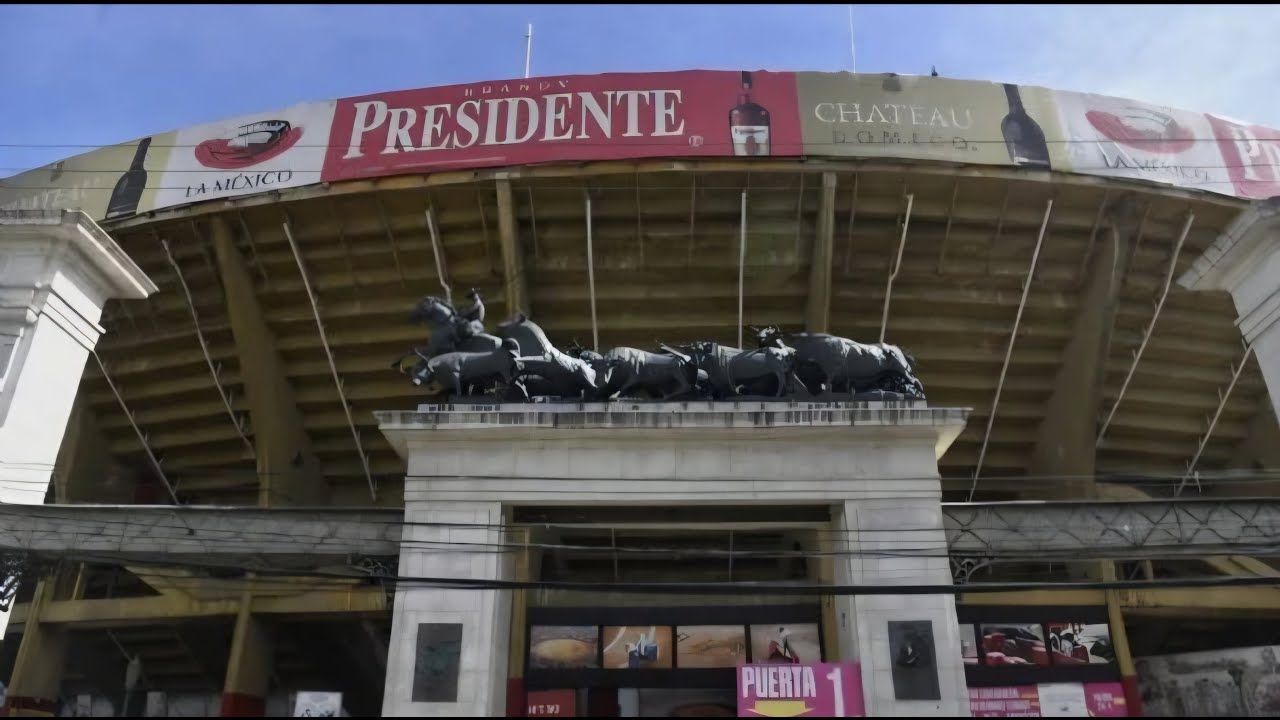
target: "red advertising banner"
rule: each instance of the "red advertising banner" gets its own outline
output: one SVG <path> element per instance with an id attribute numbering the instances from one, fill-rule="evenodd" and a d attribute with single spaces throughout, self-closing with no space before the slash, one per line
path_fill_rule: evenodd
<path id="1" fill-rule="evenodd" d="M 326 182 L 385 175 L 555 162 L 702 156 L 781 156 L 801 154 L 801 144 L 794 73 L 684 71 L 663 73 L 630 73 L 534 78 L 381 93 L 338 100 L 321 179 Z"/>
<path id="2" fill-rule="evenodd" d="M 859 663 L 789 663 L 785 664 L 751 664 L 738 666 L 738 717 L 766 716 L 771 717 L 865 717 L 865 702 L 862 690 L 860 667 Z"/>
<path id="3" fill-rule="evenodd" d="M 576 692 L 571 689 L 536 691 L 528 693 L 527 700 L 527 717 L 576 717 Z"/>
<path id="4" fill-rule="evenodd" d="M 1123 685 L 1117 682 L 1079 684 L 1053 684 L 1001 687 L 968 687 L 972 717 L 1052 717 L 1075 716 L 1103 717 L 1127 717 L 1128 711 Z"/>
<path id="5" fill-rule="evenodd" d="M 1256 125 L 1238 123 L 1210 114 L 1206 114 L 1234 191 L 1224 188 L 1218 190 L 1246 198 L 1263 199 L 1280 195 L 1280 131 Z"/>
<path id="6" fill-rule="evenodd" d="M 1129 715 L 1123 684 L 1118 682 L 1110 682 L 1108 683 L 1086 683 L 1084 687 L 1089 717 L 1125 717 Z"/>
<path id="7" fill-rule="evenodd" d="M 969 687 L 969 692 L 971 715 L 975 717 L 1040 717 L 1040 706 L 1037 686 L 1016 686 L 1014 687 Z"/>

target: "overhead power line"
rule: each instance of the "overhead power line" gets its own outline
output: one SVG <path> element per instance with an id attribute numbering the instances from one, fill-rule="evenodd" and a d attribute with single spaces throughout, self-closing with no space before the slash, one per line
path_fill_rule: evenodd
<path id="1" fill-rule="evenodd" d="M 533 580 L 525 581 L 374 574 L 366 576 L 396 586 L 468 590 L 553 590 L 604 593 L 699 595 L 736 595 L 744 593 L 809 596 L 908 595 L 940 594 L 944 595 L 1045 590 L 1151 590 L 1181 588 L 1280 587 L 1280 576 L 1233 576 L 1102 581 L 1038 582 L 1004 582 L 961 584 L 902 584 L 830 585 L 810 583 L 738 582 L 715 583 L 699 582 L 594 582 Z M 253 567 L 249 565 L 187 562 L 181 567 L 214 570 L 251 572 L 260 577 L 295 577 L 351 581 L 354 575 L 321 571 L 304 571 Z M 165 562 L 137 561 L 134 565 L 173 565 Z M 83 562 L 98 562 L 91 554 L 76 558 Z"/>

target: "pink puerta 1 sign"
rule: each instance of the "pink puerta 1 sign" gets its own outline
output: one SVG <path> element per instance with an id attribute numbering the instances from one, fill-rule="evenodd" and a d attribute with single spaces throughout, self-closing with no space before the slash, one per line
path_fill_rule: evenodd
<path id="1" fill-rule="evenodd" d="M 859 664 L 855 663 L 778 663 L 741 665 L 738 669 L 738 717 L 861 717 L 866 716 Z"/>

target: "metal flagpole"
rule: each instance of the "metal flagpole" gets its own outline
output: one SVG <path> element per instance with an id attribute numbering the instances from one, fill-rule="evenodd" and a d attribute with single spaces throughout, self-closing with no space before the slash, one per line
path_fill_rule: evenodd
<path id="1" fill-rule="evenodd" d="M 532 30 L 532 26 L 530 23 L 527 27 L 526 42 L 526 58 L 524 76 L 527 79 L 530 75 L 531 44 Z"/>

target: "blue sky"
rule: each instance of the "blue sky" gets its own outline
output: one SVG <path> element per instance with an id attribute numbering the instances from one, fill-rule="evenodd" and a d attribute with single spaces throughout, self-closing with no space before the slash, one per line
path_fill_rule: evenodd
<path id="1" fill-rule="evenodd" d="M 516 77 L 523 73 L 525 23 L 534 23 L 533 75 L 686 69 L 849 70 L 850 62 L 847 5 L 493 6 L 5 6 L 0 12 L 0 144 L 108 144 L 193 124 L 315 100 L 387 90 Z M 945 76 L 1008 81 L 1112 94 L 1227 115 L 1280 128 L 1280 52 L 1275 51 L 1274 30 L 1280 26 L 1280 6 L 890 6 L 854 5 L 858 71 L 927 74 L 932 64 Z M 0 176 L 82 152 L 76 148 L 0 148 Z"/>

